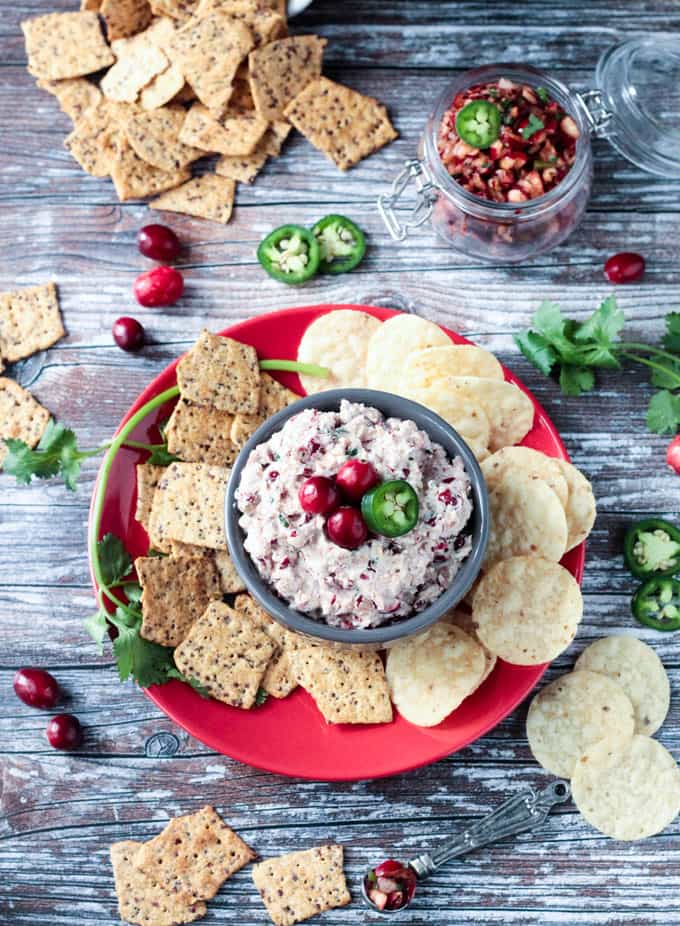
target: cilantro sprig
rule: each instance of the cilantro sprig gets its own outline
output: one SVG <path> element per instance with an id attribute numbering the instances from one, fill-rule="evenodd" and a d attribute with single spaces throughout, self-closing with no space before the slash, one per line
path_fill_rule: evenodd
<path id="1" fill-rule="evenodd" d="M 530 140 L 534 134 L 535 134 L 545 128 L 543 121 L 536 116 L 535 114 L 531 113 L 527 124 L 521 131 L 522 138 L 525 140 Z"/>
<path id="2" fill-rule="evenodd" d="M 613 295 L 604 300 L 596 311 L 583 323 L 565 317 L 556 303 L 545 300 L 534 315 L 531 327 L 515 336 L 515 340 L 523 355 L 538 369 L 546 375 L 558 373 L 560 386 L 564 394 L 575 396 L 594 389 L 596 385 L 595 369 L 620 369 L 624 360 L 641 364 L 651 369 L 651 383 L 657 390 L 650 400 L 646 418 L 648 429 L 657 434 L 676 433 L 680 428 L 680 313 L 674 312 L 665 315 L 666 331 L 661 346 L 622 340 L 619 336 L 624 326 L 624 315 Z"/>

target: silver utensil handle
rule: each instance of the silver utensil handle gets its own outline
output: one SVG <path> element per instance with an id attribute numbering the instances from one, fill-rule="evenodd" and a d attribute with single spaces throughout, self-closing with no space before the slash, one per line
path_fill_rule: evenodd
<path id="1" fill-rule="evenodd" d="M 554 806 L 565 802 L 570 798 L 571 792 L 569 782 L 562 780 L 557 780 L 538 793 L 529 788 L 522 790 L 482 820 L 470 826 L 430 854 L 426 853 L 408 863 L 420 878 L 425 878 L 451 859 L 518 833 L 533 829 L 543 824 Z"/>

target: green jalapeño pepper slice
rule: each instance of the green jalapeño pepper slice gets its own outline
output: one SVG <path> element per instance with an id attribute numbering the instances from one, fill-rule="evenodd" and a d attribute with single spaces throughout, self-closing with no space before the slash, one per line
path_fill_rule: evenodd
<path id="1" fill-rule="evenodd" d="M 349 219 L 341 215 L 331 214 L 322 219 L 314 226 L 313 231 L 320 248 L 320 272 L 331 274 L 341 274 L 352 270 L 359 264 L 365 255 L 366 243 L 364 234 L 358 226 Z"/>
<path id="2" fill-rule="evenodd" d="M 263 239 L 258 248 L 257 257 L 264 270 L 273 278 L 289 285 L 295 285 L 303 283 L 315 276 L 318 271 L 320 262 L 320 249 L 316 237 L 306 228 L 296 225 L 285 225 L 276 229 Z"/>
<path id="3" fill-rule="evenodd" d="M 460 110 L 456 117 L 456 131 L 460 139 L 475 148 L 486 149 L 499 138 L 501 125 L 501 113 L 499 107 L 486 100 L 476 100 L 469 103 Z"/>
<path id="4" fill-rule="evenodd" d="M 670 576 L 680 572 L 680 530 L 670 523 L 662 519 L 649 518 L 632 525 L 627 530 L 624 542 L 624 558 L 628 568 L 635 577 L 644 578 Z"/>
<path id="5" fill-rule="evenodd" d="M 380 535 L 392 538 L 401 536 L 412 530 L 418 521 L 419 503 L 417 493 L 407 481 L 397 480 L 383 483 L 373 488 L 363 496 L 361 503 L 361 513 L 369 530 Z"/>
<path id="6" fill-rule="evenodd" d="M 680 581 L 671 577 L 651 578 L 639 587 L 632 600 L 632 608 L 634 616 L 641 624 L 660 631 L 674 631 L 680 629 Z"/>

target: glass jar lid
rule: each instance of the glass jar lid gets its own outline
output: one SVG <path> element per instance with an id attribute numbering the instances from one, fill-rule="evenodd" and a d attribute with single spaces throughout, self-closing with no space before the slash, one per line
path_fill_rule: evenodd
<path id="1" fill-rule="evenodd" d="M 597 66 L 596 79 L 598 90 L 584 95 L 583 100 L 591 115 L 596 134 L 607 139 L 625 158 L 646 171 L 669 178 L 680 178 L 680 37 L 663 37 L 654 35 L 634 38 L 613 46 L 604 53 Z"/>

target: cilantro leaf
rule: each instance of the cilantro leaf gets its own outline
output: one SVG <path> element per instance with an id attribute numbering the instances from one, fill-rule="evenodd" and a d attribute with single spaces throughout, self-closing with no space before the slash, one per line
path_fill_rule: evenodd
<path id="1" fill-rule="evenodd" d="M 101 608 L 84 621 L 84 625 L 87 632 L 97 644 L 99 653 L 103 653 L 103 645 L 108 635 L 108 625 L 107 614 L 105 610 Z"/>
<path id="2" fill-rule="evenodd" d="M 525 140 L 529 140 L 536 133 L 544 128 L 544 124 L 543 121 L 536 117 L 535 114 L 531 113 L 527 124 L 521 131 L 522 138 Z"/>
<path id="3" fill-rule="evenodd" d="M 667 389 L 672 390 L 677 389 L 680 384 L 680 356 L 677 361 L 673 362 L 669 360 L 665 361 L 663 368 L 653 369 L 651 376 L 651 383 L 659 389 Z"/>
<path id="4" fill-rule="evenodd" d="M 61 474 L 69 491 L 74 491 L 83 460 L 100 451 L 78 451 L 76 433 L 51 419 L 37 447 L 33 450 L 23 441 L 11 439 L 5 441 L 9 451 L 2 467 L 5 472 L 14 476 L 20 484 L 29 484 L 32 478 L 45 479 Z"/>
<path id="5" fill-rule="evenodd" d="M 546 88 L 540 86 L 534 88 L 536 94 L 541 101 L 546 104 L 550 102 L 551 98 L 549 93 Z"/>
<path id="6" fill-rule="evenodd" d="M 680 353 L 680 313 L 673 312 L 666 315 L 666 324 L 667 332 L 663 339 L 663 345 L 666 350 Z"/>
<path id="7" fill-rule="evenodd" d="M 515 342 L 526 359 L 544 374 L 549 375 L 553 367 L 558 361 L 558 354 L 542 334 L 529 330 L 525 330 L 517 334 L 514 338 Z"/>
<path id="8" fill-rule="evenodd" d="M 150 464 L 166 467 L 180 459 L 178 456 L 172 454 L 167 450 L 167 446 L 155 448 L 146 462 Z"/>
<path id="9" fill-rule="evenodd" d="M 532 324 L 536 331 L 549 341 L 559 341 L 564 338 L 568 320 L 563 316 L 559 305 L 546 299 L 539 307 L 535 313 L 532 320 Z"/>
<path id="10" fill-rule="evenodd" d="M 131 604 L 137 604 L 141 601 L 142 591 L 141 585 L 137 582 L 125 583 L 125 593 L 128 600 Z"/>
<path id="11" fill-rule="evenodd" d="M 119 633 L 113 643 L 113 651 L 117 662 L 119 678 L 122 682 L 131 677 L 140 687 L 145 688 L 155 684 L 163 684 L 168 679 L 168 672 L 172 667 L 172 650 L 146 640 L 139 635 L 139 627 L 118 626 Z"/>
<path id="12" fill-rule="evenodd" d="M 121 584 L 132 568 L 132 560 L 120 539 L 111 533 L 107 533 L 98 543 L 97 547 L 100 566 L 105 585 L 109 588 Z"/>
<path id="13" fill-rule="evenodd" d="M 268 700 L 269 696 L 268 692 L 264 689 L 260 687 L 258 690 L 255 701 L 255 706 L 260 706 L 264 704 Z"/>
<path id="14" fill-rule="evenodd" d="M 680 426 L 680 395 L 674 395 L 666 389 L 656 393 L 650 401 L 647 414 L 647 426 L 653 432 L 659 434 L 671 433 L 675 434 Z"/>
<path id="15" fill-rule="evenodd" d="M 594 313 L 576 329 L 573 335 L 574 341 L 581 342 L 592 340 L 603 346 L 609 348 L 624 326 L 624 313 L 618 306 L 615 296 L 608 296 Z"/>
<path id="16" fill-rule="evenodd" d="M 213 697 L 208 690 L 194 677 L 188 677 L 181 673 L 174 665 L 167 671 L 167 679 L 175 679 L 189 685 L 194 690 L 203 698 L 209 700 Z"/>
<path id="17" fill-rule="evenodd" d="M 564 364 L 561 368 L 559 381 L 561 390 L 565 395 L 577 396 L 592 389 L 595 384 L 595 376 L 594 372 L 586 367 Z"/>

